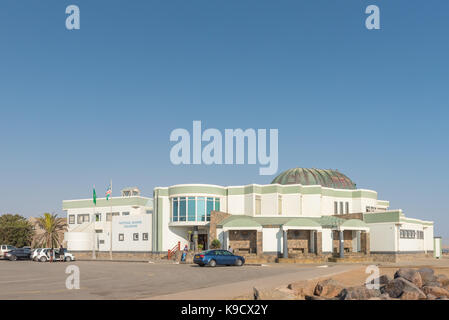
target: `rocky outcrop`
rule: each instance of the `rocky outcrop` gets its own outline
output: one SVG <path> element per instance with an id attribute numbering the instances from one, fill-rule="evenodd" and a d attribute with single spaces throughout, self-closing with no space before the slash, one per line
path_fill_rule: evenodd
<path id="1" fill-rule="evenodd" d="M 346 288 L 340 283 L 332 278 L 316 282 L 310 281 L 302 281 L 293 283 L 288 286 L 288 290 L 294 293 L 296 299 L 315 300 L 444 300 L 449 299 L 449 278 L 444 275 L 435 275 L 433 269 L 429 268 L 424 268 L 417 270 L 409 268 L 401 268 L 396 271 L 393 279 L 387 275 L 381 275 L 378 279 L 379 289 L 368 288 L 366 285 L 356 286 Z"/>

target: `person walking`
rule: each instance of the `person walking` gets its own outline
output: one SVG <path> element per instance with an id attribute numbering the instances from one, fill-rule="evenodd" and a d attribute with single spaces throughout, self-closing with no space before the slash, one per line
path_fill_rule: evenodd
<path id="1" fill-rule="evenodd" d="M 228 251 L 232 253 L 233 255 L 234 251 L 230 245 L 229 246 Z"/>
<path id="2" fill-rule="evenodd" d="M 188 250 L 188 246 L 186 245 L 185 245 L 182 255 L 181 261 L 185 261 Z"/>

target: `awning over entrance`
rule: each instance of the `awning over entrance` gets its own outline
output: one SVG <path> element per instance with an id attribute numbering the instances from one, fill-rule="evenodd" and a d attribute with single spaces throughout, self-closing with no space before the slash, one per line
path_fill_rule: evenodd
<path id="1" fill-rule="evenodd" d="M 221 223 L 223 230 L 223 231 L 232 230 L 253 230 L 262 231 L 262 225 L 256 221 L 252 218 L 247 216 L 232 216 L 227 218 Z"/>
<path id="2" fill-rule="evenodd" d="M 293 218 L 287 222 L 282 225 L 282 229 L 285 231 L 290 230 L 317 230 L 321 231 L 322 229 L 321 225 L 318 223 L 310 219 L 306 218 Z"/>
<path id="3" fill-rule="evenodd" d="M 348 219 L 350 220 L 346 220 L 338 229 L 343 231 L 346 230 L 352 230 L 369 231 L 369 228 L 367 224 L 361 220 L 357 219 Z"/>

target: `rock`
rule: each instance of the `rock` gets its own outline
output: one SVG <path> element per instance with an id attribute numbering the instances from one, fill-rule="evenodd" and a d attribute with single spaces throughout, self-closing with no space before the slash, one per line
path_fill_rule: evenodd
<path id="1" fill-rule="evenodd" d="M 435 282 L 437 282 L 434 274 L 434 270 L 430 268 L 422 268 L 418 270 L 419 275 L 420 274 L 422 281 L 422 285 L 425 286 L 433 285 L 434 287 Z"/>
<path id="2" fill-rule="evenodd" d="M 422 287 L 422 280 L 421 276 L 419 272 L 413 269 L 409 268 L 401 268 L 394 274 L 394 278 L 399 278 L 401 277 L 411 282 L 417 286 L 418 288 Z"/>
<path id="3" fill-rule="evenodd" d="M 301 297 L 305 297 L 306 295 L 310 295 L 310 296 L 314 295 L 314 291 L 316 284 L 315 282 L 304 280 L 289 284 L 287 287 L 292 290 L 293 290 L 294 294 Z"/>
<path id="4" fill-rule="evenodd" d="M 328 300 L 324 297 L 314 295 L 306 295 L 305 298 L 305 300 Z"/>
<path id="5" fill-rule="evenodd" d="M 427 300 L 436 300 L 437 298 L 435 295 L 431 294 L 427 294 Z"/>
<path id="6" fill-rule="evenodd" d="M 390 295 L 389 297 L 388 293 L 383 293 L 378 297 L 382 299 L 380 300 L 391 300 Z"/>
<path id="7" fill-rule="evenodd" d="M 316 284 L 314 291 L 314 295 L 329 298 L 336 297 L 344 288 L 344 286 L 338 282 L 332 279 L 326 279 L 328 280 L 321 281 Z"/>
<path id="8" fill-rule="evenodd" d="M 416 291 L 420 297 L 422 292 L 416 285 L 409 281 L 401 277 L 398 277 L 389 282 L 388 284 L 381 288 L 382 292 L 382 293 L 386 293 L 392 298 L 400 298 L 403 292 L 406 291 Z"/>
<path id="9" fill-rule="evenodd" d="M 436 276 L 436 282 L 438 282 L 439 283 L 441 287 L 445 287 L 449 285 L 449 277 L 445 276 L 447 275 L 440 274 Z"/>
<path id="10" fill-rule="evenodd" d="M 441 297 L 449 298 L 449 290 L 447 290 L 447 289 L 435 286 L 424 286 L 423 288 L 423 292 L 428 295 L 430 294 L 435 296 L 438 298 L 443 298 Z"/>
<path id="11" fill-rule="evenodd" d="M 381 294 L 380 290 L 366 288 L 366 286 L 360 286 L 356 287 L 352 287 L 343 289 L 337 297 L 341 300 L 367 300 L 371 298 L 380 298 Z"/>
<path id="12" fill-rule="evenodd" d="M 292 290 L 285 288 L 280 288 L 269 290 L 262 290 L 255 287 L 253 289 L 253 294 L 254 300 L 294 300 L 295 298 L 293 290 Z"/>
<path id="13" fill-rule="evenodd" d="M 420 288 L 414 289 L 409 287 L 405 287 L 400 297 L 401 300 L 422 300 L 427 298 L 426 294 L 419 289 Z"/>
<path id="14" fill-rule="evenodd" d="M 387 275 L 383 275 L 379 277 L 379 284 L 382 286 L 387 284 L 393 279 L 389 276 Z"/>

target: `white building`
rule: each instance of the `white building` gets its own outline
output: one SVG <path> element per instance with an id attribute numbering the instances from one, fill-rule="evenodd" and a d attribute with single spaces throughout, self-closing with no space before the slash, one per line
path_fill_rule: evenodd
<path id="1" fill-rule="evenodd" d="M 98 198 L 95 207 L 92 199 L 70 200 L 63 201 L 63 210 L 67 211 L 68 231 L 65 236 L 68 246 L 68 250 L 77 251 L 90 251 L 94 249 L 98 251 L 109 251 L 112 243 L 112 251 L 116 252 L 127 251 L 142 251 L 147 252 L 151 251 L 152 236 L 151 231 L 152 225 L 153 203 L 152 199 L 140 196 L 140 192 L 136 187 L 122 190 L 122 197 L 112 197 L 108 200 L 105 198 Z"/>
<path id="2" fill-rule="evenodd" d="M 346 175 L 334 170 L 294 168 L 283 172 L 268 185 L 221 186 L 206 184 L 187 184 L 155 188 L 153 192 L 154 208 L 152 199 L 141 197 L 137 190 L 128 189 L 123 192 L 122 197 L 97 200 L 97 206 L 93 208 L 92 199 L 63 201 L 63 207 L 67 212 L 69 231 L 65 236 L 70 250 L 79 251 L 92 250 L 109 251 L 112 218 L 112 252 L 166 252 L 174 247 L 187 245 L 191 248 L 208 249 L 214 239 L 218 239 L 224 248 L 231 246 L 236 252 L 249 255 L 288 257 L 340 257 L 377 255 L 379 257 L 405 255 L 427 254 L 431 255 L 434 249 L 433 222 L 405 217 L 401 210 L 390 210 L 388 201 L 380 200 L 376 191 L 358 188 Z"/>

